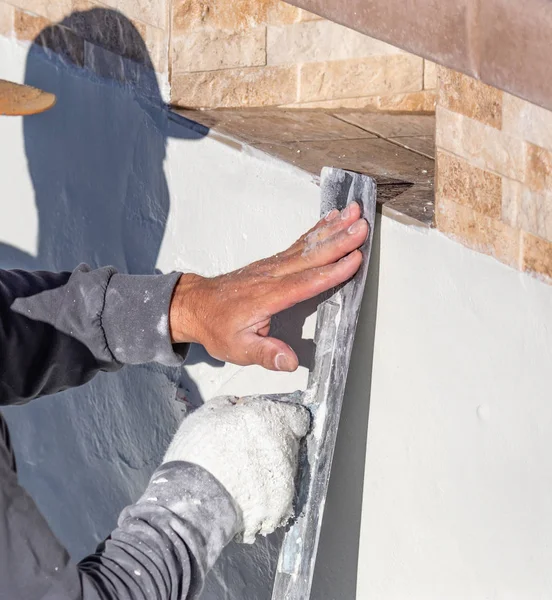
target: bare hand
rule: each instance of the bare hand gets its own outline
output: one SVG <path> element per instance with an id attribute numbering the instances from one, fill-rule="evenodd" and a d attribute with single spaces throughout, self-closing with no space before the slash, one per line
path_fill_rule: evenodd
<path id="1" fill-rule="evenodd" d="M 341 212 L 332 211 L 284 252 L 251 264 L 239 270 L 213 278 L 206 278 L 193 274 L 183 274 L 176 287 L 170 309 L 170 325 L 173 342 L 195 342 L 203 345 L 212 357 L 240 365 L 258 364 L 270 370 L 293 371 L 299 366 L 296 354 L 285 342 L 269 336 L 270 326 L 272 316 L 298 303 L 313 297 L 351 278 L 361 265 L 362 255 L 358 249 L 368 236 L 368 223 L 360 217 L 360 206 L 353 202 Z"/>

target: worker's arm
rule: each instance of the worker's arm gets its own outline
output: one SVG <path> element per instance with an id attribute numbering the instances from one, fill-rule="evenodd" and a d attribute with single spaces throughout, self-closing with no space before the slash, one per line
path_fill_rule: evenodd
<path id="1" fill-rule="evenodd" d="M 42 395 L 49 394 L 85 383 L 100 370 L 113 371 L 124 365 L 155 361 L 168 365 L 180 365 L 185 346 L 172 346 L 170 337 L 168 317 L 172 294 L 181 274 L 145 276 L 119 274 L 111 267 L 94 270 L 82 265 L 72 273 L 25 272 L 0 270 L 0 405 L 20 403 Z"/>
<path id="2" fill-rule="evenodd" d="M 75 565 L 48 527 L 32 500 L 18 484 L 0 438 L 0 597 L 15 600 L 189 600 L 198 598 L 206 574 L 228 542 L 240 531 L 250 540 L 258 532 L 269 533 L 288 519 L 291 512 L 299 443 L 307 431 L 309 423 L 308 412 L 301 407 L 258 399 L 239 401 L 233 398 L 218 398 L 199 409 L 183 422 L 173 441 L 162 466 L 158 469 L 140 500 L 124 510 L 110 538 L 95 553 Z"/>

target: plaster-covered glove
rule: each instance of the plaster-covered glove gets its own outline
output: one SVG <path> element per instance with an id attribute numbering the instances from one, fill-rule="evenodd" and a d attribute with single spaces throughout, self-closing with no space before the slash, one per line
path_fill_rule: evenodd
<path id="1" fill-rule="evenodd" d="M 267 535 L 288 521 L 293 512 L 294 486 L 300 441 L 308 431 L 310 423 L 310 415 L 307 409 L 296 404 L 273 401 L 256 396 L 239 399 L 227 396 L 213 399 L 184 419 L 166 454 L 164 462 L 184 461 L 198 465 L 212 474 L 227 490 L 242 513 L 243 542 L 253 543 L 257 533 Z"/>

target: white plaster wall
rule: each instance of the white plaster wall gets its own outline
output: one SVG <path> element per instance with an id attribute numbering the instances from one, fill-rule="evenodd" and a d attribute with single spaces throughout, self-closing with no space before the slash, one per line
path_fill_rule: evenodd
<path id="1" fill-rule="evenodd" d="M 549 598 L 552 590 L 552 288 L 448 240 L 437 232 L 413 229 L 384 218 L 379 223 L 353 360 L 326 509 L 313 595 L 314 600 Z M 282 249 L 317 218 L 318 190 L 309 177 L 285 165 L 194 134 L 144 106 L 134 93 L 56 65 L 29 64 L 26 48 L 0 38 L 0 77 L 23 80 L 31 75 L 60 93 L 60 103 L 51 113 L 26 120 L 0 117 L 0 266 L 66 268 L 82 259 L 95 264 L 112 262 L 124 269 L 190 269 L 213 275 Z M 217 364 L 195 350 L 184 373 L 152 367 L 129 369 L 117 375 L 99 376 L 91 386 L 7 411 L 20 459 L 21 477 L 74 557 L 81 556 L 110 531 L 119 510 L 139 494 L 179 419 L 173 399 L 180 385 L 196 401 L 216 394 L 285 391 L 305 385 L 306 368 L 290 376 Z M 209 581 L 204 598 L 269 598 L 261 583 L 269 579 L 277 540 L 268 540 L 251 549 L 230 548 Z M 279 327 L 291 340 L 313 307 L 283 316 Z M 299 343 L 307 364 L 313 320 L 308 320 Z"/>

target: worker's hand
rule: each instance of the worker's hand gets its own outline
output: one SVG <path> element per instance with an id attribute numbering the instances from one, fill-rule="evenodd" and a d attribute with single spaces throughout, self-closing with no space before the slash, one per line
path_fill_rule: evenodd
<path id="1" fill-rule="evenodd" d="M 218 397 L 208 402 L 185 419 L 178 430 L 166 454 L 164 462 L 183 461 L 195 464 L 205 469 L 219 481 L 233 499 L 242 516 L 241 530 L 244 542 L 253 543 L 257 532 L 266 535 L 287 522 L 293 513 L 294 485 L 300 440 L 309 431 L 310 415 L 306 409 L 298 405 L 254 397 L 238 399 L 233 397 Z"/>
<path id="2" fill-rule="evenodd" d="M 225 275 L 209 278 L 191 274 L 182 275 L 176 287 L 170 310 L 170 326 L 173 342 L 194 342 L 202 344 L 213 357 L 240 365 L 258 364 L 270 370 L 293 371 L 298 367 L 298 360 L 294 351 L 285 342 L 269 336 L 270 326 L 272 316 L 300 302 L 313 297 L 351 278 L 357 272 L 362 260 L 362 254 L 358 249 L 368 237 L 368 223 L 360 217 L 360 206 L 356 203 L 352 203 L 341 212 L 333 210 L 286 251 Z"/>

